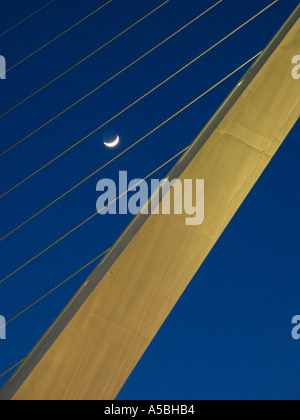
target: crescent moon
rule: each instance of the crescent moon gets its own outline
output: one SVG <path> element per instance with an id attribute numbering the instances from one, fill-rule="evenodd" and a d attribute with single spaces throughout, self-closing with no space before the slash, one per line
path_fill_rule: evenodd
<path id="1" fill-rule="evenodd" d="M 115 147 L 119 144 L 120 140 L 120 138 L 118 135 L 117 137 L 113 142 L 107 143 L 109 142 L 104 142 L 104 145 L 107 147 L 111 148 Z"/>

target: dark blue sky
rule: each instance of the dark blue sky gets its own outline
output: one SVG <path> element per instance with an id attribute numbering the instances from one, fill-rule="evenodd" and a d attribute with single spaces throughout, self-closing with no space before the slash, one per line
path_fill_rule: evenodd
<path id="1" fill-rule="evenodd" d="M 300 395 L 300 343 L 291 339 L 292 317 L 300 313 L 299 252 L 299 139 L 300 127 L 298 123 L 205 262 L 119 395 L 119 399 L 298 399 Z M 276 4 L 210 52 L 26 182 L 0 199 L 1 238 L 150 131 L 263 49 L 298 4 L 298 0 L 279 0 Z M 270 4 L 272 0 L 225 0 L 182 32 L 70 110 L 0 158 L 0 196 L 111 118 Z M 247 66 L 86 182 L 14 233 L 0 241 L 0 281 L 96 212 L 96 183 L 102 178 L 117 179 L 119 170 L 128 170 L 130 178 L 142 178 L 190 144 L 246 71 Z M 135 60 L 214 4 L 218 0 L 170 0 L 167 4 L 87 60 L 12 111 L 0 118 L 0 154 Z M 109 5 L 47 47 L 7 73 L 7 80 L 0 80 L 0 115 L 65 71 L 161 4 L 164 0 L 113 0 Z M 112 245 L 129 223 L 132 216 L 102 216 L 98 215 L 0 284 L 0 314 L 10 319 Z M 0 54 L 6 57 L 8 69 L 103 4 L 106 0 L 57 0 L 32 18 L 0 38 Z M 93 269 L 94 263 L 8 325 L 6 341 L 0 341 L 0 374 L 27 355 Z M 47 0 L 0 0 L 0 34 L 45 4 Z M 116 130 L 122 141 L 118 149 L 110 150 L 103 148 L 102 137 L 107 129 Z M 156 173 L 155 178 L 164 178 L 175 161 Z M 9 378 L 9 374 L 0 378 L 0 387 Z"/>

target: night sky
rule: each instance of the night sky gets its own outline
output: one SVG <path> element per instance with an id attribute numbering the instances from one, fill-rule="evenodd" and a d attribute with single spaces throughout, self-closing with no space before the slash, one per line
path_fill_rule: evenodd
<path id="1" fill-rule="evenodd" d="M 96 183 L 103 178 L 118 179 L 119 170 L 127 170 L 129 179 L 144 178 L 190 144 L 235 86 L 251 64 L 244 67 L 199 100 L 77 187 L 71 189 L 264 49 L 298 4 L 298 0 L 280 0 L 223 42 L 139 101 L 135 102 L 269 5 L 273 0 L 216 0 L 145 0 L 114 0 L 59 38 L 55 38 L 105 4 L 106 0 L 56 0 L 11 31 L 6 31 L 46 4 L 50 0 L 0 0 L 0 54 L 6 58 L 8 72 L 5 80 L 0 80 L 0 256 L 0 314 L 8 321 L 111 247 L 132 219 L 131 215 L 98 215 L 83 223 L 96 212 Z M 292 318 L 300 313 L 299 251 L 300 201 L 299 179 L 300 127 L 299 121 L 206 260 L 120 393 L 118 399 L 300 399 L 300 342 L 292 339 Z M 0 375 L 26 356 L 63 309 L 100 260 L 98 259 L 7 325 L 7 340 L 0 340 Z M 110 129 L 118 134 L 122 141 L 116 149 L 107 149 L 102 140 Z M 214 5 L 212 9 L 130 67 L 133 62 Z M 155 178 L 164 178 L 175 163 L 175 158 L 156 173 Z M 56 118 L 63 111 L 103 83 L 102 87 Z M 0 388 L 9 378 L 13 370 L 0 378 Z M 105 83 L 127 66 L 127 70 Z"/>

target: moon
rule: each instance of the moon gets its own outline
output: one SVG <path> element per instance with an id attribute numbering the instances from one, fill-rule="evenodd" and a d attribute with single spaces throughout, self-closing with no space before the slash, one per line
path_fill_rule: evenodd
<path id="1" fill-rule="evenodd" d="M 112 148 L 116 147 L 119 143 L 120 142 L 120 138 L 118 134 L 116 138 L 114 141 L 110 142 L 108 142 L 104 141 L 104 145 L 107 147 Z"/>

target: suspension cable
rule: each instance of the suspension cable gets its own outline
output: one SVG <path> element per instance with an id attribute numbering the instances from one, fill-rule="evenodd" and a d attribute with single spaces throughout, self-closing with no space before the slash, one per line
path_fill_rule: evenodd
<path id="1" fill-rule="evenodd" d="M 72 229 L 44 249 L 26 262 L 1 280 L 0 279 L 0 284 L 1 284 L 18 272 L 32 262 L 42 255 L 50 249 L 59 243 L 64 239 L 84 225 L 98 215 L 98 210 L 97 212 L 88 217 L 88 218 Z M 221 84 L 238 71 L 244 67 L 256 58 L 261 54 L 261 52 L 253 57 L 238 68 L 225 77 L 220 81 L 210 88 L 204 93 L 203 93 L 196 98 L 187 105 L 178 111 L 145 136 L 143 137 L 145 138 L 173 119 L 184 111 L 201 98 Z"/>
<path id="2" fill-rule="evenodd" d="M 0 38 L 1 37 L 17 27 L 35 15 L 39 12 L 41 11 L 55 1 L 56 0 L 52 0 L 46 4 L 28 16 L 16 24 L 14 25 L 10 28 L 6 30 L 2 33 L 0 34 Z"/>
<path id="3" fill-rule="evenodd" d="M 171 0 L 166 0 L 165 2 L 150 12 L 120 33 L 111 39 L 84 58 L 59 75 L 25 98 L 15 105 L 10 108 L 6 111 L 0 115 L 0 119 L 1 118 L 31 98 L 62 77 L 94 55 L 127 32 L 134 27 L 140 23 L 155 12 L 168 3 Z"/>
<path id="4" fill-rule="evenodd" d="M 122 110 L 118 113 L 103 123 L 71 146 L 67 149 L 55 157 L 38 169 L 26 177 L 14 186 L 9 189 L 0 195 L 0 199 L 4 197 L 8 194 L 39 173 L 60 158 L 76 147 L 84 141 L 96 133 L 100 130 L 105 126 L 140 102 L 141 101 L 155 91 L 193 64 L 198 60 L 211 51 L 234 34 L 245 26 L 266 10 L 267 8 L 265 8 L 233 31 L 227 35 L 204 52 L 199 55 L 177 71 L 160 83 L 136 100 Z M 24 140 L 22 139 L 12 147 L 14 147 L 18 144 Z"/>
<path id="5" fill-rule="evenodd" d="M 55 291 L 59 288 L 92 264 L 108 253 L 112 249 L 111 247 L 106 250 L 90 261 L 70 276 L 57 285 L 46 293 L 36 300 L 31 304 L 10 319 L 4 324 L 0 326 L 0 330 L 5 327 L 23 314 Z M 114 200 L 107 204 L 102 210 L 106 207 L 108 207 L 114 202 L 118 200 L 125 194 L 129 192 L 138 186 L 141 182 L 146 180 L 154 174 L 160 170 L 175 159 L 183 154 L 190 146 L 184 147 L 184 149 L 177 153 L 141 180 L 129 189 Z"/>
<path id="6" fill-rule="evenodd" d="M 103 5 L 99 7 L 91 13 L 64 31 L 60 34 L 49 41 L 48 42 L 31 53 L 14 65 L 6 70 L 6 74 L 23 63 L 27 60 L 32 57 L 39 52 L 59 39 L 66 34 L 79 25 L 98 12 L 113 1 L 114 0 L 110 0 Z M 4 73 L 3 72 L 0 76 L 1 79 L 1 77 Z"/>
<path id="7" fill-rule="evenodd" d="M 199 15 L 161 42 L 142 55 L 127 66 L 99 85 L 91 91 L 69 106 L 33 131 L 24 137 L 16 143 L 4 151 L 0 153 L 0 157 L 6 153 L 14 148 L 18 145 L 32 136 L 68 111 L 80 103 L 91 95 L 123 73 L 127 70 L 132 67 L 144 58 L 164 44 L 178 34 L 207 13 L 207 12 L 211 10 L 224 0 L 219 0 L 217 3 L 204 12 Z"/>

